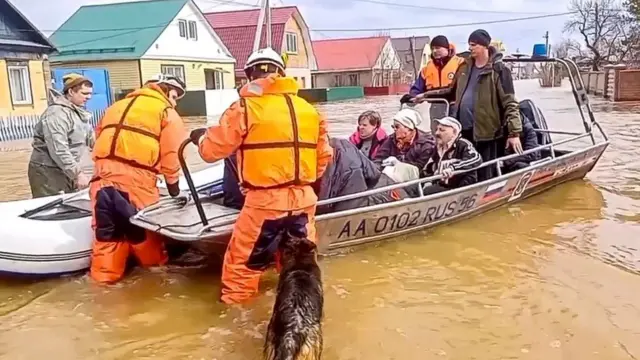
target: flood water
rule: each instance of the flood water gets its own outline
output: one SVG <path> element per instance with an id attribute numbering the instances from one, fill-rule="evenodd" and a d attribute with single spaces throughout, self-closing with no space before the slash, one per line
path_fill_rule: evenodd
<path id="1" fill-rule="evenodd" d="M 639 106 L 610 104 L 593 98 L 596 115 L 613 142 L 595 169 L 582 181 L 568 183 L 537 196 L 472 219 L 374 245 L 362 246 L 343 255 L 323 259 L 321 264 L 325 286 L 324 359 L 550 359 L 640 359 L 640 215 L 640 150 L 636 150 L 640 127 Z M 14 360 L 40 358 L 55 359 L 258 359 L 274 296 L 275 274 L 265 275 L 260 299 L 242 308 L 228 308 L 218 303 L 219 275 L 209 269 L 136 270 L 117 287 L 97 287 L 84 276 L 45 281 L 0 280 L 0 358 Z M 530 97 L 539 104 L 552 128 L 567 130 L 583 128 L 568 89 L 541 89 L 534 81 L 516 82 L 519 99 Z M 28 142 L 0 144 L 0 201 L 29 198 L 26 170 L 29 155 Z M 352 131 L 357 114 L 366 109 L 378 109 L 387 122 L 398 107 L 398 97 L 386 97 L 319 106 L 328 117 L 333 135 L 345 135 Z M 189 122 L 192 127 L 204 124 L 204 118 Z M 195 169 L 203 166 L 190 156 Z"/>

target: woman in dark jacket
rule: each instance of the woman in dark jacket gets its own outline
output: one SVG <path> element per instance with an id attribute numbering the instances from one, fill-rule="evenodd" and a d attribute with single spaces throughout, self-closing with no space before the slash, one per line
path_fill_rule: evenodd
<path id="1" fill-rule="evenodd" d="M 419 113 L 413 109 L 406 108 L 399 111 L 394 117 L 394 134 L 390 135 L 379 148 L 374 160 L 374 163 L 381 169 L 388 165 L 393 165 L 398 161 L 413 165 L 422 170 L 435 150 L 435 140 L 432 135 L 417 128 L 421 121 L 421 117 Z"/>

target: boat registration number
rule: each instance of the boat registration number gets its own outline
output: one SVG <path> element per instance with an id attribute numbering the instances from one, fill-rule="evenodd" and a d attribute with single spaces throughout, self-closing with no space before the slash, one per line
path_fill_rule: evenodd
<path id="1" fill-rule="evenodd" d="M 434 222 L 442 220 L 473 209 L 476 205 L 478 194 L 476 192 L 469 194 L 464 194 L 460 197 L 446 198 L 425 208 L 409 208 L 391 215 L 384 215 L 373 218 L 364 218 L 347 220 L 342 227 L 338 235 L 339 240 L 350 238 L 356 238 L 368 236 L 373 236 L 385 233 L 399 231 L 428 224 Z"/>

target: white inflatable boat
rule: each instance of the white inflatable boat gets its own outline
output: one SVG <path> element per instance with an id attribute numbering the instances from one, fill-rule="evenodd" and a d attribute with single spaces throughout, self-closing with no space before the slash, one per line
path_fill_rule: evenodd
<path id="1" fill-rule="evenodd" d="M 87 190 L 78 193 L 0 203 L 0 218 L 2 222 L 0 229 L 0 273 L 14 275 L 57 276 L 84 270 L 89 267 L 92 237 L 90 201 Z M 200 189 L 205 188 L 211 192 L 221 191 L 224 165 L 222 161 L 192 174 L 195 186 Z M 180 181 L 180 189 L 189 190 L 183 176 Z M 159 187 L 166 188 L 163 182 L 159 180 Z"/>

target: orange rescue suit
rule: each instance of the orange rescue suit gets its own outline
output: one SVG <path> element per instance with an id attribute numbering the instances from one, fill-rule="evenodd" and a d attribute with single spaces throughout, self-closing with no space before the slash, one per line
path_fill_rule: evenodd
<path id="1" fill-rule="evenodd" d="M 247 191 L 245 203 L 234 226 L 233 234 L 224 257 L 221 300 L 228 304 L 245 302 L 256 294 L 261 273 L 276 256 L 266 249 L 272 248 L 275 234 L 284 228 L 305 236 L 312 241 L 316 242 L 315 213 L 317 197 L 310 185 L 321 177 L 332 158 L 333 150 L 329 145 L 325 122 L 312 105 L 297 96 L 298 86 L 294 78 L 271 75 L 266 78 L 255 80 L 243 86 L 240 91 L 240 100 L 231 105 L 223 115 L 218 126 L 210 127 L 199 143 L 199 152 L 204 161 L 214 162 L 227 157 L 237 151 L 238 171 L 242 185 Z"/>
<path id="2" fill-rule="evenodd" d="M 101 202 L 106 199 L 115 204 L 114 193 L 118 193 L 118 200 L 126 199 L 132 208 L 138 210 L 158 201 L 157 175 L 162 174 L 168 184 L 177 184 L 179 177 L 180 166 L 177 153 L 181 142 L 188 137 L 183 121 L 161 89 L 153 84 L 148 84 L 128 95 L 108 108 L 96 128 L 96 141 L 93 152 L 94 174 L 90 188 L 93 216 L 92 226 L 95 232 L 90 273 L 95 281 L 111 283 L 122 278 L 129 255 L 133 253 L 142 266 L 162 265 L 168 260 L 162 240 L 158 235 L 149 232 L 145 234 L 143 241 L 132 242 L 118 228 L 110 232 L 103 229 L 110 227 L 101 223 L 106 208 L 112 208 L 113 204 L 106 205 Z M 115 227 L 126 227 L 131 226 L 125 223 Z M 119 216 L 113 213 L 110 220 Z"/>

